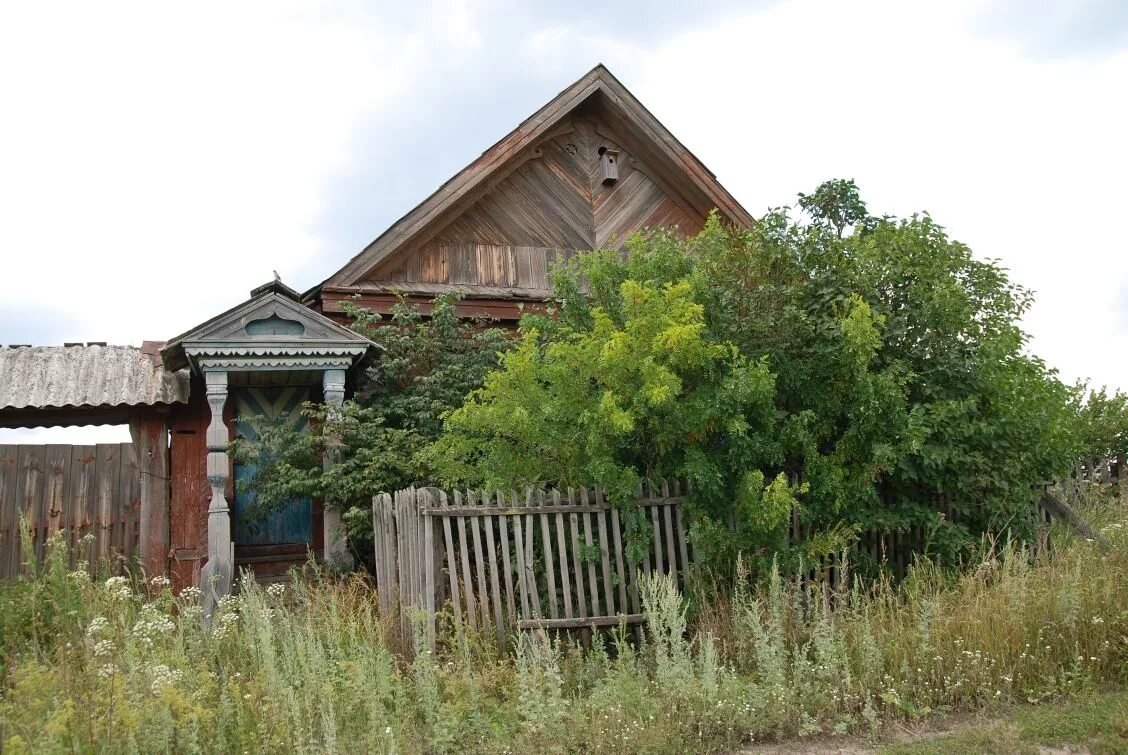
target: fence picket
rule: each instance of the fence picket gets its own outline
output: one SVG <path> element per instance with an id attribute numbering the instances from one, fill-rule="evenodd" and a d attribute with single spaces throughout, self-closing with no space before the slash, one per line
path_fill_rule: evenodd
<path id="1" fill-rule="evenodd" d="M 599 604 L 599 591 L 597 580 L 595 563 L 591 557 L 593 546 L 591 519 L 591 513 L 585 510 L 582 515 L 583 519 L 585 554 L 585 560 L 587 564 L 588 591 L 591 602 L 592 616 L 602 616 Z M 585 507 L 589 504 L 588 493 L 586 488 L 580 488 L 580 500 Z"/>
<path id="2" fill-rule="evenodd" d="M 581 567 L 578 512 L 572 511 L 569 515 L 571 538 L 571 551 L 573 574 L 576 584 L 577 610 L 580 618 L 587 618 L 587 611 L 583 572 Z M 573 488 L 568 488 L 568 501 L 570 505 L 575 503 L 575 493 Z"/>
<path id="3" fill-rule="evenodd" d="M 465 517 L 458 517 L 459 546 L 461 561 L 463 589 L 465 601 L 465 608 L 468 624 L 471 630 L 475 630 L 478 625 L 476 613 L 477 609 L 473 588 L 469 557 L 469 547 Z M 462 504 L 461 492 L 456 490 L 454 494 L 454 505 L 459 508 Z"/>
<path id="4" fill-rule="evenodd" d="M 530 591 L 530 605 L 533 618 L 538 619 L 543 617 L 541 609 L 539 594 L 539 588 L 534 567 L 534 541 L 535 531 L 533 514 L 526 514 L 525 519 L 525 553 L 526 583 Z M 532 488 L 526 488 L 525 507 L 532 508 Z"/>
<path id="5" fill-rule="evenodd" d="M 472 516 L 470 522 L 475 558 L 475 571 L 477 591 L 479 603 L 478 607 L 483 627 L 487 624 L 490 611 L 488 604 L 488 596 L 480 521 L 480 517 Z M 478 496 L 472 491 L 467 490 L 467 505 L 474 506 L 478 503 Z"/>
<path id="6" fill-rule="evenodd" d="M 547 577 L 547 593 L 549 612 L 549 618 L 554 619 L 560 619 L 557 593 L 554 558 L 552 550 L 552 539 L 550 531 L 550 515 L 543 512 L 540 516 L 541 533 L 544 552 L 544 560 Z M 543 490 L 537 490 L 538 503 L 542 506 L 548 506 Z"/>
<path id="7" fill-rule="evenodd" d="M 502 561 L 504 570 L 507 614 L 511 623 L 516 624 L 516 603 L 514 595 L 513 574 L 509 544 L 507 517 L 499 515 L 498 520 L 502 554 Z M 503 493 L 499 491 L 496 495 L 496 501 L 499 508 L 504 507 Z"/>
<path id="8" fill-rule="evenodd" d="M 521 514 L 513 515 L 516 564 L 517 568 L 517 579 L 520 596 L 521 619 L 526 620 L 532 618 L 530 607 L 530 591 L 527 579 L 525 537 L 525 530 Z M 519 504 L 516 492 L 512 492 L 512 504 L 515 509 Z"/>
<path id="9" fill-rule="evenodd" d="M 458 583 L 458 573 L 455 548 L 453 538 L 451 517 L 442 516 L 442 523 L 445 545 L 450 599 L 452 604 L 453 614 L 456 631 L 461 632 L 463 619 Z M 449 502 L 445 494 L 440 500 L 440 507 L 444 509 L 449 508 Z"/>
<path id="10" fill-rule="evenodd" d="M 557 545 L 563 598 L 563 602 L 565 618 L 569 619 L 573 618 L 573 606 L 568 565 L 568 559 L 564 521 L 564 515 L 558 511 L 555 515 L 556 525 Z M 552 494 L 553 505 L 559 509 L 561 505 L 561 499 L 559 491 L 553 489 Z"/>
<path id="11" fill-rule="evenodd" d="M 609 551 L 606 519 L 608 511 L 600 511 L 595 514 L 597 521 L 597 526 L 601 558 L 602 575 L 604 588 L 605 615 L 616 615 L 617 613 L 614 597 L 614 586 L 611 573 L 611 555 Z M 602 503 L 600 491 L 595 492 L 597 503 Z M 625 610 L 625 606 L 621 606 L 619 610 Z"/>
<path id="12" fill-rule="evenodd" d="M 504 647 L 505 639 L 505 632 L 498 572 L 499 565 L 494 534 L 494 521 L 503 517 L 489 515 L 484 518 L 485 537 L 488 554 L 486 561 L 489 567 L 490 577 L 490 605 L 494 620 L 497 637 L 500 646 Z M 484 508 L 489 502 L 487 496 L 483 493 L 481 499 L 481 503 Z"/>

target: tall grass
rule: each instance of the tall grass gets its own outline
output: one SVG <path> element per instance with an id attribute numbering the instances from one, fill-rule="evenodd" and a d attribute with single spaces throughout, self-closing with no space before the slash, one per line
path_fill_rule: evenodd
<path id="1" fill-rule="evenodd" d="M 0 748 L 5 752 L 50 751 L 547 752 L 690 752 L 730 748 L 747 742 L 836 731 L 878 735 L 893 722 L 949 711 L 987 710 L 1014 702 L 1045 702 L 1092 689 L 1124 685 L 1128 672 L 1128 528 L 1116 521 L 1103 528 L 1112 546 L 1106 553 L 1086 541 L 1064 542 L 1040 560 L 1003 543 L 959 576 L 919 564 L 900 585 L 887 582 L 831 593 L 797 584 L 778 572 L 759 585 L 740 579 L 687 619 L 686 602 L 670 582 L 657 576 L 644 582 L 647 639 L 636 647 L 625 628 L 614 633 L 613 642 L 587 651 L 563 639 L 528 634 L 515 640 L 511 656 L 499 657 L 472 642 L 450 643 L 452 650 L 430 654 L 417 636 L 414 653 L 402 652 L 394 633 L 399 624 L 380 618 L 371 589 L 363 580 L 326 581 L 319 578 L 264 588 L 250 581 L 223 602 L 210 626 L 204 626 L 194 590 L 174 596 L 161 578 L 151 582 L 68 571 L 64 546 L 54 540 L 41 574 L 0 588 L 0 663 Z"/>

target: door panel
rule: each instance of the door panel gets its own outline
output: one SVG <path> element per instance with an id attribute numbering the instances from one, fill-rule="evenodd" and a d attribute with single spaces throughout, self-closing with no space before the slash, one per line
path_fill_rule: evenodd
<path id="1" fill-rule="evenodd" d="M 293 500 L 285 507 L 260 520 L 251 520 L 243 514 L 254 501 L 253 493 L 240 490 L 253 476 L 256 470 L 255 465 L 235 463 L 235 502 L 233 514 L 233 536 L 235 545 L 273 545 L 310 542 L 312 532 L 312 505 L 308 497 Z M 235 430 L 237 435 L 253 441 L 258 439 L 259 434 L 255 418 L 262 416 L 274 420 L 283 419 L 288 425 L 304 430 L 309 420 L 300 413 L 301 404 L 309 398 L 309 388 L 305 386 L 259 387 L 241 387 L 233 389 L 236 418 Z"/>

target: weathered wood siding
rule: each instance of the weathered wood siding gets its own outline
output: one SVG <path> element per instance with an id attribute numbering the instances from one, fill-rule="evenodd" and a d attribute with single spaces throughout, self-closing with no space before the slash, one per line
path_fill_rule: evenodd
<path id="1" fill-rule="evenodd" d="M 207 453 L 206 436 L 211 413 L 205 398 L 205 390 L 201 378 L 193 377 L 189 405 L 180 408 L 173 414 L 170 424 L 170 517 L 171 573 L 174 589 L 178 590 L 187 586 L 198 586 L 199 569 L 207 554 L 207 512 L 211 496 L 210 486 L 207 479 L 206 462 Z"/>
<path id="2" fill-rule="evenodd" d="M 622 247 L 631 233 L 643 228 L 674 227 L 687 234 L 697 233 L 704 224 L 707 210 L 693 205 L 634 154 L 608 124 L 590 113 L 570 120 L 513 160 L 508 170 L 500 173 L 481 197 L 449 219 L 438 223 L 428 238 L 396 255 L 374 271 L 370 282 L 400 282 L 498 287 L 541 292 L 550 289 L 548 274 L 552 263 L 581 250 Z M 604 184 L 599 150 L 618 150 L 618 181 Z"/>
<path id="3" fill-rule="evenodd" d="M 48 539 L 61 531 L 71 551 L 70 565 L 73 569 L 83 557 L 96 566 L 104 559 L 122 565 L 137 553 L 140 501 L 140 476 L 131 443 L 90 445 L 0 445 L 0 579 L 11 579 L 26 571 L 20 527 L 21 518 L 26 522 L 36 563 L 42 563 Z"/>

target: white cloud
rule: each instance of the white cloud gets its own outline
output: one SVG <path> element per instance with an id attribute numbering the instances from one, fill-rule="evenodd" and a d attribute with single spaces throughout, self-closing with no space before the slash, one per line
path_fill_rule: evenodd
<path id="1" fill-rule="evenodd" d="M 1127 48 L 1098 55 L 1037 61 L 999 30 L 981 31 L 985 4 L 789 0 L 759 11 L 705 12 L 698 23 L 657 26 L 658 11 L 614 12 L 637 22 L 595 23 L 589 9 L 577 14 L 487 1 L 485 10 L 463 0 L 437 0 L 424 6 L 261 2 L 235 3 L 11 3 L 0 6 L 0 237 L 0 310 L 38 319 L 0 323 L 0 342 L 26 342 L 47 331 L 63 339 L 128 343 L 171 336 L 238 302 L 275 269 L 297 287 L 312 285 L 297 272 L 334 269 L 359 250 L 339 247 L 322 225 L 343 200 L 329 189 L 342 176 L 359 175 L 369 183 L 410 181 L 400 149 L 370 150 L 391 164 L 357 165 L 358 140 L 380 140 L 405 121 L 444 124 L 436 153 L 475 155 L 466 123 L 489 124 L 498 139 L 517 123 L 505 103 L 544 101 L 602 59 L 755 215 L 830 177 L 855 177 L 873 211 L 903 214 L 924 209 L 983 257 L 999 257 L 1039 298 L 1027 321 L 1035 349 L 1066 376 L 1128 388 L 1124 343 L 1128 340 L 1128 257 L 1117 225 L 1128 202 Z M 479 104 L 442 89 L 475 73 L 492 78 L 514 71 L 509 79 L 481 91 L 495 99 Z M 378 206 L 363 237 L 371 239 L 402 209 Z M 425 159 L 427 144 L 416 144 L 410 160 Z"/>
<path id="2" fill-rule="evenodd" d="M 1125 179 L 1128 174 L 1128 104 L 1122 94 L 1128 75 L 1128 49 L 1103 59 L 1042 63 L 1027 59 L 1005 42 L 972 35 L 969 6 L 889 2 L 841 3 L 819 0 L 794 0 L 772 10 L 681 35 L 650 56 L 642 79 L 628 84 L 752 212 L 783 202 L 831 177 L 856 178 L 872 210 L 903 215 L 924 209 L 982 257 L 999 258 L 1017 281 L 1037 291 L 1036 303 L 1026 320 L 1034 350 L 1070 380 L 1089 377 L 1097 383 L 1128 388 L 1123 293 L 1128 283 L 1128 254 L 1116 225 L 1128 200 Z"/>

